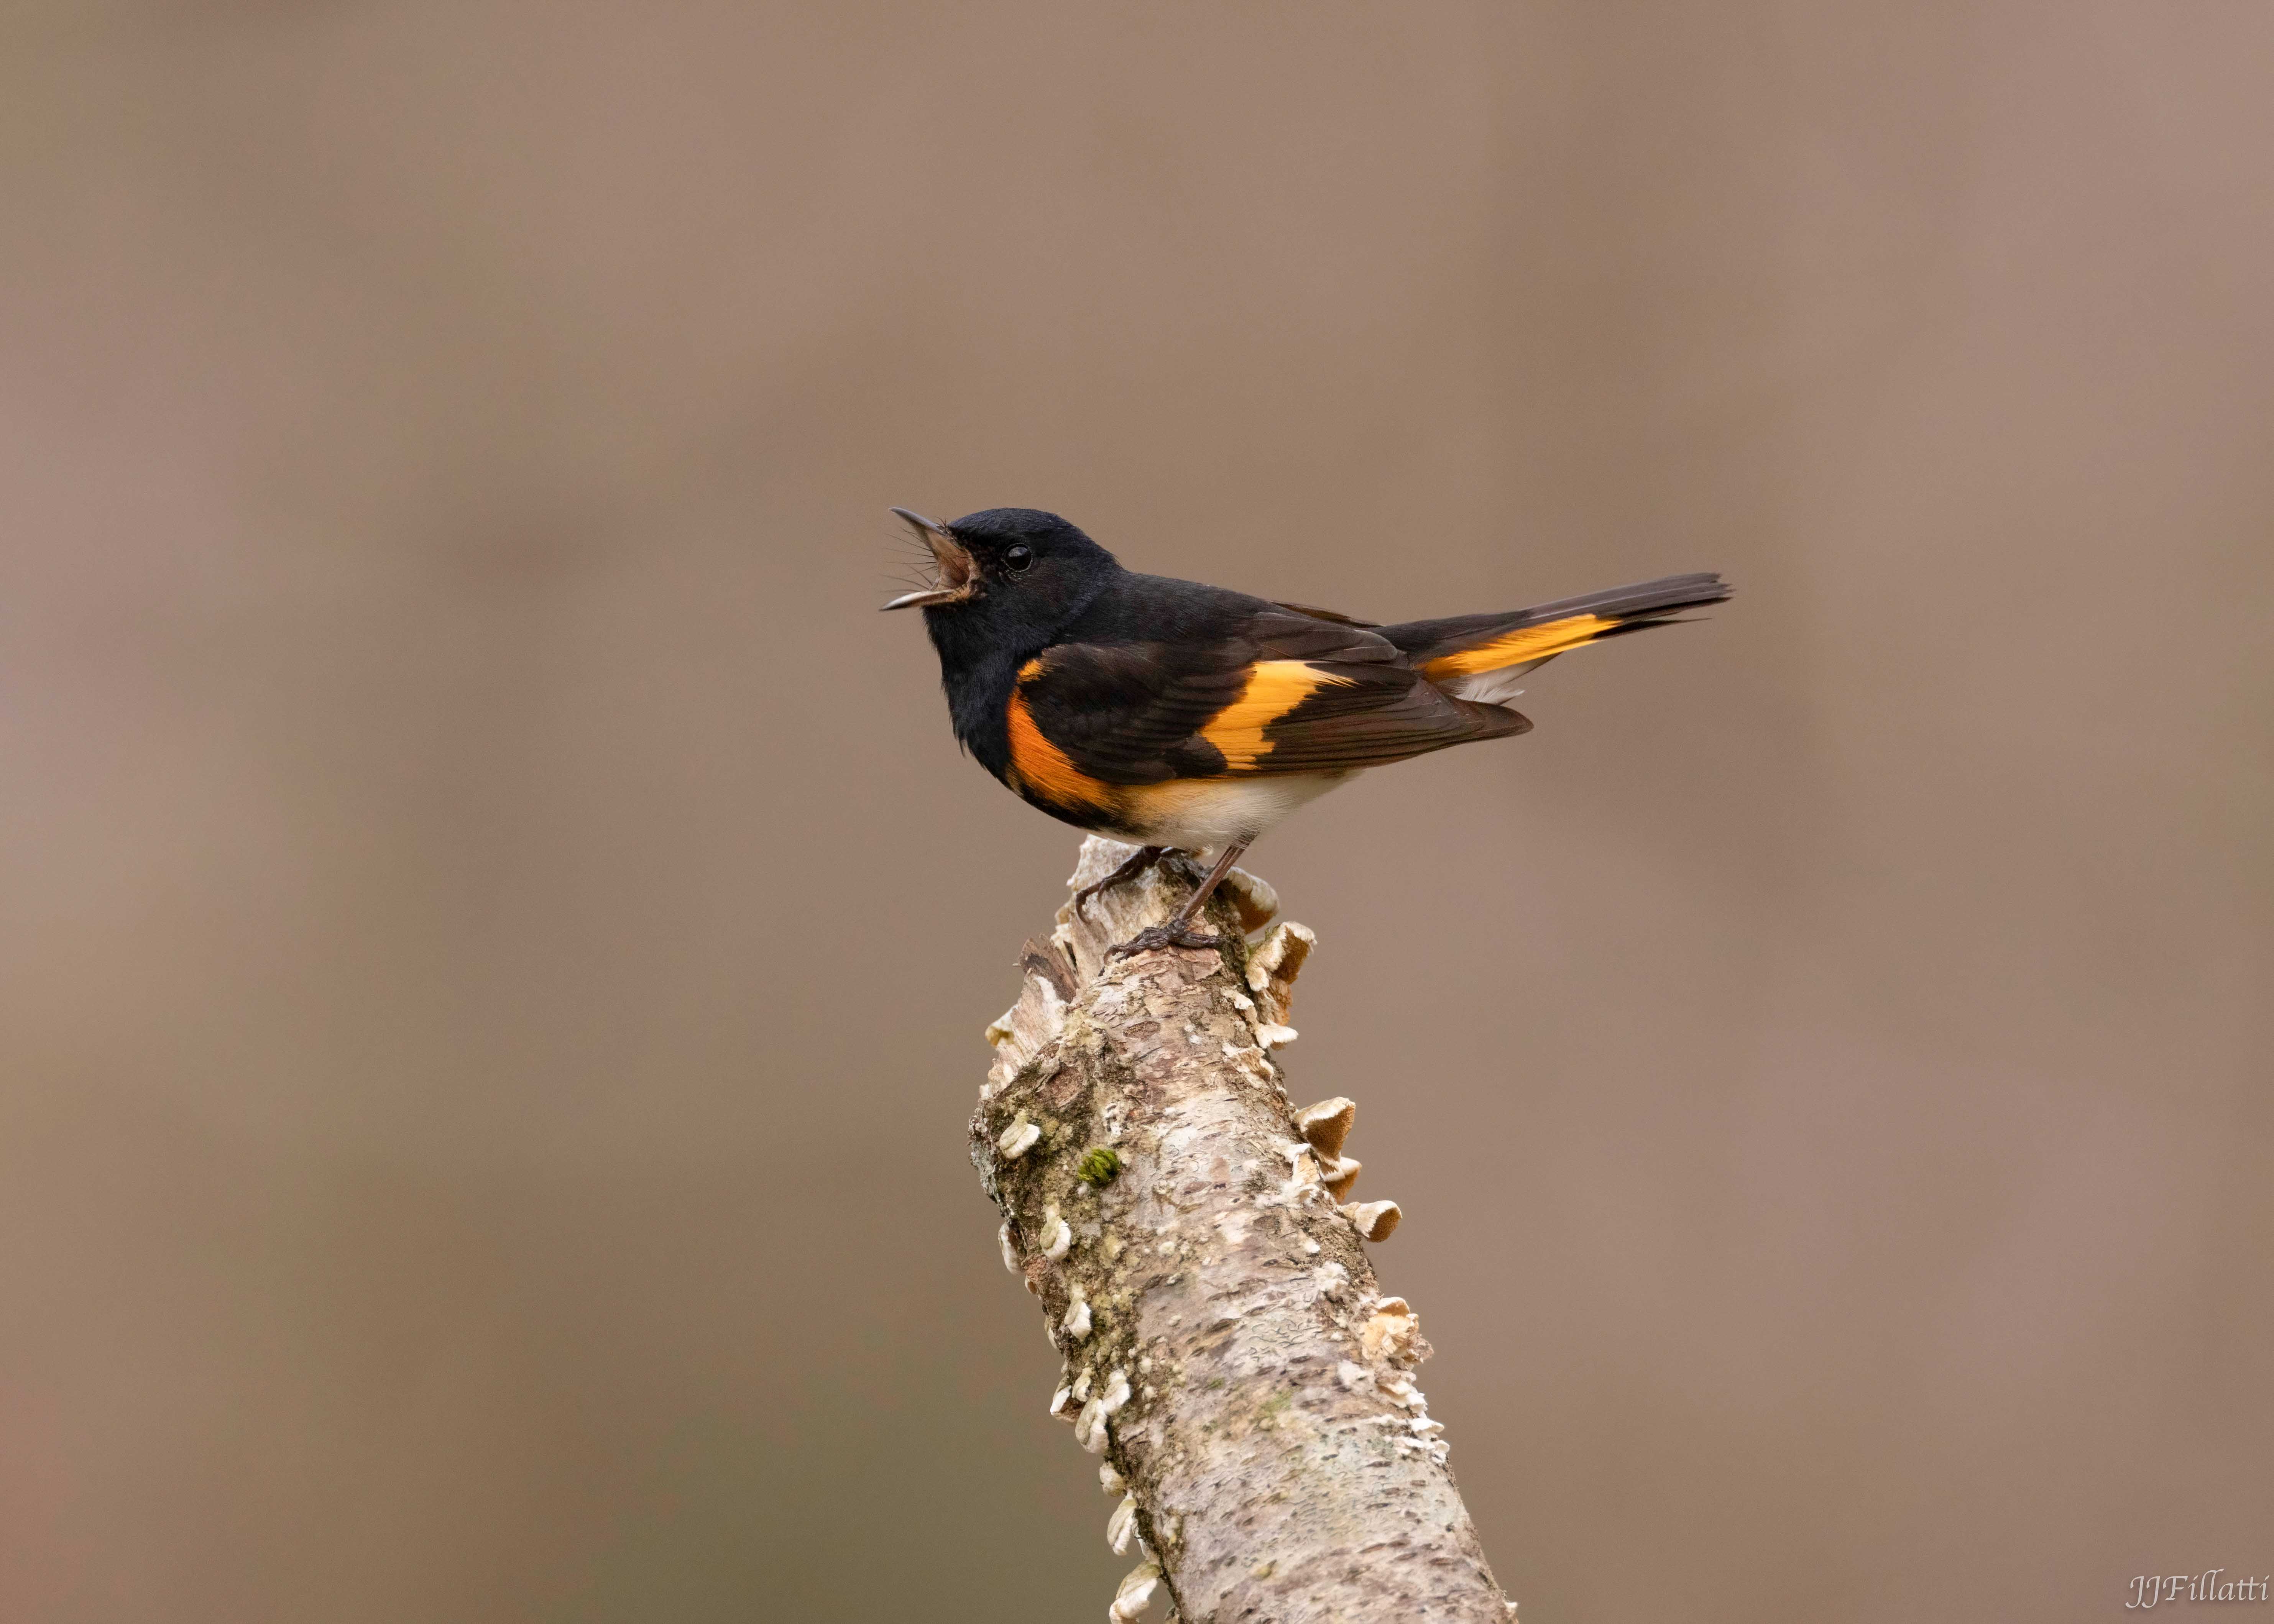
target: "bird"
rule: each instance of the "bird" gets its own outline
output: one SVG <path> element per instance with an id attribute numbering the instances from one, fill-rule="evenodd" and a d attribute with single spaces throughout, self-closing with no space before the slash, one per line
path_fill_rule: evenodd
<path id="1" fill-rule="evenodd" d="M 938 658 L 954 733 L 961 746 L 1007 788 L 1053 818 L 1140 847 L 1125 863 L 1073 898 L 1076 910 L 1178 850 L 1215 861 L 1178 915 L 1112 947 L 1112 955 L 1223 944 L 1195 924 L 1215 888 L 1254 841 L 1295 809 L 1366 771 L 1461 743 L 1523 734 L 1532 723 L 1509 705 L 1524 674 L 1568 650 L 1677 620 L 1731 596 L 1718 573 L 1689 573 L 1512 611 L 1387 624 L 1209 585 L 1134 572 L 1065 518 L 1038 509 L 996 507 L 945 523 L 899 506 L 890 509 L 929 551 L 934 578 L 881 606 L 888 612 L 918 607 Z"/>

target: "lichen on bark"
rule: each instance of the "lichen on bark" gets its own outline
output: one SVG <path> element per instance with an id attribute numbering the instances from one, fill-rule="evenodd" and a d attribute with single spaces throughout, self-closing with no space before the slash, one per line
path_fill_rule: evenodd
<path id="1" fill-rule="evenodd" d="M 1278 921 L 1271 887 L 1236 869 L 1208 909 L 1221 950 L 1167 949 L 1113 959 L 1109 948 L 1174 914 L 1198 875 L 1174 859 L 1059 917 L 1051 933 L 1027 944 L 1020 999 L 988 1032 L 998 1055 L 971 1123 L 972 1158 L 1003 1214 L 1003 1258 L 1037 1299 L 1065 1370 L 1050 1403 L 1128 1498 L 1110 1534 L 1124 1546 L 1141 1538 L 1144 1558 L 1111 1606 L 1116 1620 L 1136 1617 L 1157 1583 L 1184 1620 L 1506 1620 L 1514 1612 L 1492 1577 L 1412 1372 L 1429 1351 L 1408 1304 L 1380 1292 L 1361 1234 L 1386 1236 L 1397 1219 L 1395 1203 L 1339 1204 L 1359 1169 L 1341 1151 L 1352 1112 L 1338 1103 L 1298 1114 L 1271 1050 L 1292 1040 L 1291 994 L 1315 939 L 1302 926 Z M 1070 884 L 1109 873 L 1132 849 L 1092 837 Z"/>

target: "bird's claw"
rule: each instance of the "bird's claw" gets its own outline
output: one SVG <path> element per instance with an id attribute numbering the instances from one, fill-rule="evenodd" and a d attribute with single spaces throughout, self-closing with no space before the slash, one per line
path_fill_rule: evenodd
<path id="1" fill-rule="evenodd" d="M 1169 847 L 1148 846 L 1141 848 L 1105 876 L 1075 891 L 1072 899 L 1073 912 L 1079 916 L 1083 913 L 1087 903 L 1094 897 L 1121 883 L 1133 879 L 1147 869 L 1155 866 L 1167 855 Z"/>
<path id="2" fill-rule="evenodd" d="M 1199 930 L 1188 921 L 1152 926 L 1126 941 L 1113 946 L 1107 954 L 1109 959 L 1174 946 L 1198 949 L 1213 950 L 1221 948 L 1224 943 L 1224 936 Z"/>

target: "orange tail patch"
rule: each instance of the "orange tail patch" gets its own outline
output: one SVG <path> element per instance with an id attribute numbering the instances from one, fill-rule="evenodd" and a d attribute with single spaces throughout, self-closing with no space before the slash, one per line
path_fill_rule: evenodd
<path id="1" fill-rule="evenodd" d="M 1514 630 L 1480 644 L 1432 659 L 1419 667 L 1424 677 L 1434 684 L 1546 658 L 1584 645 L 1618 628 L 1623 622 L 1619 617 L 1577 614 Z"/>

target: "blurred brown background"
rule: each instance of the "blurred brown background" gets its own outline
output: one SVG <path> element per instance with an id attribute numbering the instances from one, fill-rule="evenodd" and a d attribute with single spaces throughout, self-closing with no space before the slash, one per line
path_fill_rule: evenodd
<path id="1" fill-rule="evenodd" d="M 1116 1576 L 1091 1463 L 1043 1413 L 1055 1363 L 997 1250 L 961 1136 L 1019 941 L 1055 907 L 1075 841 L 958 759 L 919 626 L 876 614 L 899 558 L 885 507 L 1058 508 L 1135 565 L 1392 618 L 1506 606 L 1690 568 L 1726 569 L 1740 596 L 1709 624 L 1562 660 L 1529 685 L 1536 734 L 1386 771 L 1303 814 L 1253 859 L 1321 938 L 1290 1063 L 1299 1094 L 1356 1095 L 1367 1192 L 1411 1214 L 1378 1260 L 1441 1349 L 1424 1377 L 1493 1560 L 1530 1620 L 2118 1617 L 2135 1573 L 2274 1569 L 2274 1188 L 2269 1185 L 2274 830 L 2274 11 L 2260 4 L 997 6 L 18 1 L 0 25 L 0 1616 L 12 1624 L 1098 1617 Z"/>

